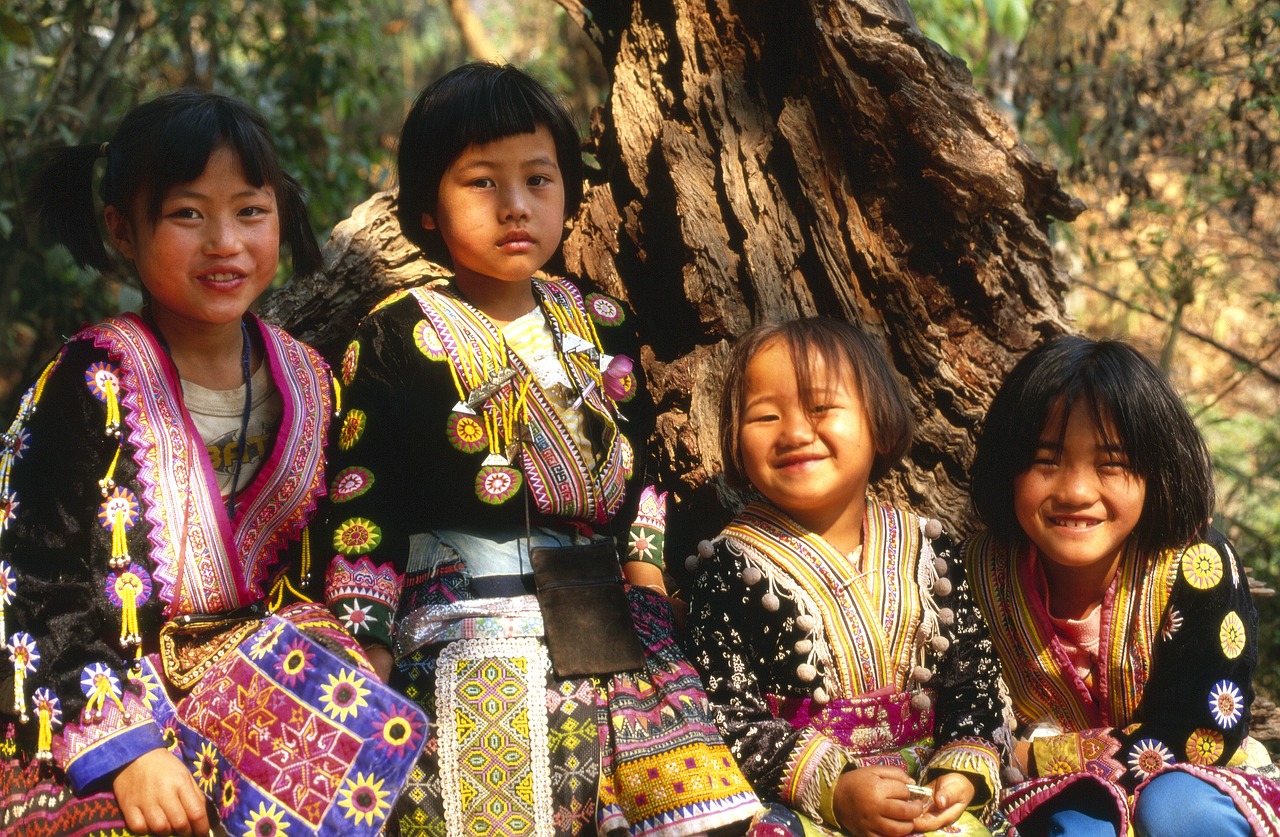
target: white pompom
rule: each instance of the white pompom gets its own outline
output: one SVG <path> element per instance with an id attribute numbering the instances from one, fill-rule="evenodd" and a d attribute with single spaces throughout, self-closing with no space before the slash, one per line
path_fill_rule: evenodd
<path id="1" fill-rule="evenodd" d="M 911 696 L 910 705 L 916 712 L 925 712 L 929 710 L 932 705 L 932 700 L 928 694 L 924 692 L 917 692 Z"/>
<path id="2" fill-rule="evenodd" d="M 924 533 L 930 540 L 935 539 L 941 536 L 943 529 L 941 522 L 936 519 L 927 519 L 924 525 Z"/>
<path id="3" fill-rule="evenodd" d="M 808 663 L 803 663 L 797 667 L 796 672 L 797 677 L 803 682 L 811 682 L 817 678 L 817 671 L 816 667 Z"/>
<path id="4" fill-rule="evenodd" d="M 701 540 L 697 546 L 697 552 L 699 557 L 706 558 L 712 556 L 714 553 L 714 545 L 708 540 Z"/>
<path id="5" fill-rule="evenodd" d="M 742 573 L 742 579 L 748 586 L 752 586 L 760 582 L 763 576 L 762 572 L 757 567 L 751 566 L 747 566 Z"/>
<path id="6" fill-rule="evenodd" d="M 934 564 L 935 569 L 940 576 L 947 574 L 949 568 L 947 562 L 942 557 L 935 557 Z"/>
<path id="7" fill-rule="evenodd" d="M 940 654 L 946 652 L 950 645 L 950 641 L 947 637 L 940 635 L 933 637 L 930 641 L 930 645 L 933 650 Z"/>
<path id="8" fill-rule="evenodd" d="M 688 572 L 696 572 L 699 566 L 700 560 L 697 555 L 689 555 L 685 560 L 684 564 L 685 568 Z"/>
<path id="9" fill-rule="evenodd" d="M 939 621 L 946 626 L 954 625 L 955 619 L 954 611 L 950 608 L 941 608 L 938 612 Z"/>
<path id="10" fill-rule="evenodd" d="M 824 705 L 829 702 L 830 698 L 824 688 L 820 687 L 813 691 L 812 698 L 814 702 L 820 705 Z"/>
<path id="11" fill-rule="evenodd" d="M 808 632 L 813 630 L 815 626 L 815 621 L 813 616 L 809 614 L 801 614 L 796 619 L 796 627 L 803 631 Z"/>
<path id="12" fill-rule="evenodd" d="M 952 582 L 948 579 L 944 577 L 938 579 L 934 582 L 933 589 L 934 594 L 943 597 L 949 596 L 952 591 Z"/>
<path id="13" fill-rule="evenodd" d="M 773 593 L 769 592 L 764 595 L 761 600 L 761 603 L 765 610 L 772 612 L 776 612 L 780 606 L 779 598 Z"/>
<path id="14" fill-rule="evenodd" d="M 933 672 L 927 668 L 920 666 L 915 666 L 912 671 L 911 678 L 916 682 L 922 684 L 926 683 L 933 677 Z"/>
<path id="15" fill-rule="evenodd" d="M 813 643 L 810 639 L 803 639 L 796 642 L 794 646 L 795 653 L 806 655 L 812 651 Z"/>

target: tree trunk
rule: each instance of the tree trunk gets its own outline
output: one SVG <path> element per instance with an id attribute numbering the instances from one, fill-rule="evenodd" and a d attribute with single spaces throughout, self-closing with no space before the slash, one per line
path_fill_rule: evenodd
<path id="1" fill-rule="evenodd" d="M 613 83 L 609 100 L 593 122 L 589 146 L 599 163 L 562 250 L 567 275 L 630 301 L 648 349 L 643 359 L 660 411 L 657 442 L 675 502 L 669 542 L 676 552 L 715 532 L 722 518 L 712 477 L 719 467 L 716 412 L 724 360 L 733 338 L 757 322 L 821 313 L 860 322 L 881 338 L 910 391 L 920 429 L 908 462 L 876 488 L 880 495 L 964 528 L 970 523 L 963 486 L 976 424 L 1012 360 L 1045 335 L 1070 329 L 1062 310 L 1066 280 L 1054 267 L 1046 231 L 1051 218 L 1072 219 L 1084 208 L 1059 188 L 1055 171 L 1039 162 L 974 88 L 965 67 L 920 34 L 905 1 L 797 0 L 784 4 L 754 0 L 558 0 L 600 46 Z M 396 233 L 388 196 L 380 194 L 338 227 L 327 251 L 328 275 L 296 280 L 265 310 L 333 357 L 340 351 L 359 316 L 387 290 L 433 275 Z"/>

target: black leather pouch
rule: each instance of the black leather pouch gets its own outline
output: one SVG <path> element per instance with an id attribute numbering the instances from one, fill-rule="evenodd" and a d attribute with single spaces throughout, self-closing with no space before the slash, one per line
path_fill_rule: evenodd
<path id="1" fill-rule="evenodd" d="M 621 572 L 611 541 L 579 546 L 557 547 L 534 547 L 530 555 L 549 654 L 557 677 L 564 679 L 587 676 L 598 676 L 643 668 L 644 650 L 636 634 L 626 598 Z"/>

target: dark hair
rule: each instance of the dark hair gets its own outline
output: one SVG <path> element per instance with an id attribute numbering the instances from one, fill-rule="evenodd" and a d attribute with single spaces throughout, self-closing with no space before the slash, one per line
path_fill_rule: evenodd
<path id="1" fill-rule="evenodd" d="M 397 155 L 399 191 L 396 213 L 404 236 L 420 247 L 431 260 L 448 265 L 452 263 L 439 233 L 422 228 L 422 215 L 435 213 L 439 186 L 446 170 L 469 146 L 486 144 L 513 135 L 533 133 L 542 125 L 552 135 L 564 183 L 566 220 L 578 211 L 582 198 L 584 176 L 578 131 L 564 103 L 529 75 L 514 66 L 472 61 L 451 71 L 427 86 L 416 98 L 402 128 Z"/>
<path id="2" fill-rule="evenodd" d="M 745 488 L 750 484 L 742 461 L 739 438 L 746 383 L 746 370 L 751 360 L 770 343 L 780 341 L 786 346 L 795 369 L 801 399 L 807 409 L 813 388 L 816 360 L 824 360 L 829 374 L 853 374 L 857 392 L 866 410 L 876 454 L 870 476 L 871 481 L 878 480 L 900 461 L 911 445 L 915 423 L 895 373 L 881 345 L 857 325 L 831 318 L 811 317 L 757 326 L 741 336 L 734 347 L 720 405 L 720 440 L 724 477 L 732 488 Z"/>
<path id="3" fill-rule="evenodd" d="M 176 90 L 130 109 L 108 143 L 73 146 L 55 150 L 49 163 L 39 172 L 29 193 L 28 206 L 43 233 L 66 246 L 78 263 L 106 270 L 112 263 L 99 233 L 92 195 L 93 166 L 105 149 L 106 167 L 100 186 L 100 199 L 132 219 L 139 195 L 145 197 L 146 221 L 155 224 L 165 195 L 173 186 L 198 179 L 215 149 L 227 147 L 235 154 L 246 180 L 255 187 L 271 186 L 281 217 L 281 238 L 290 245 L 295 272 L 305 275 L 321 268 L 322 258 L 305 209 L 305 194 L 300 185 L 280 168 L 277 152 L 265 120 L 257 111 L 235 99 L 207 91 Z"/>
<path id="4" fill-rule="evenodd" d="M 1095 340 L 1063 334 L 1027 353 L 1014 367 L 993 400 L 978 439 L 972 471 L 972 501 L 977 514 L 996 537 L 1012 542 L 1025 538 L 1014 511 L 1014 478 L 1030 467 L 1046 432 L 1062 435 L 1074 405 L 1085 404 L 1095 428 L 1106 441 L 1125 451 L 1131 470 L 1146 481 L 1144 506 L 1135 531 L 1140 549 L 1156 550 L 1185 545 L 1208 523 L 1215 502 L 1212 468 L 1208 450 L 1188 411 L 1160 369 L 1131 346 L 1117 340 Z M 1060 424 L 1056 429 L 1047 427 L 1051 420 Z"/>

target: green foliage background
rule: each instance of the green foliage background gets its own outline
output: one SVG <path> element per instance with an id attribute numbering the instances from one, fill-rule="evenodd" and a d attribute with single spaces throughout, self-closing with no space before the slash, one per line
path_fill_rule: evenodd
<path id="1" fill-rule="evenodd" d="M 1212 447 L 1219 476 L 1218 526 L 1232 536 L 1260 581 L 1280 588 L 1280 308 L 1280 4 L 1272 0 L 913 0 L 924 33 L 967 62 L 980 85 L 1040 156 L 1059 167 L 1070 191 L 1085 199 L 1091 210 L 1073 224 L 1054 226 L 1057 250 L 1074 283 L 1070 302 L 1083 330 L 1096 336 L 1122 335 L 1149 349 L 1183 390 Z M 454 14 L 463 6 L 476 17 L 498 53 L 572 96 L 583 124 L 603 88 L 598 59 L 552 0 L 416 0 L 351 3 L 325 0 L 207 3 L 190 0 L 14 0 L 0 9 L 0 375 L 0 402 L 9 404 L 40 363 L 80 324 L 138 302 L 131 278 L 121 270 L 102 277 L 76 269 L 65 252 L 38 242 L 23 215 L 20 195 L 48 145 L 106 140 L 125 109 L 162 91 L 187 84 L 237 95 L 261 109 L 274 127 L 288 167 L 310 188 L 312 220 L 320 237 L 389 179 L 387 157 L 408 102 L 425 82 L 468 57 Z M 1275 599 L 1262 598 L 1262 684 L 1280 690 L 1280 616 Z"/>

